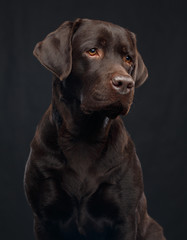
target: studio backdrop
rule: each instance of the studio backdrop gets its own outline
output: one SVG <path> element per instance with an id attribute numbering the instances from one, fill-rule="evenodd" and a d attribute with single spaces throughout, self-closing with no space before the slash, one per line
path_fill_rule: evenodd
<path id="1" fill-rule="evenodd" d="M 98 1 L 59 0 L 17 1 L 10 0 L 1 2 L 0 13 L 0 46 L 1 50 L 0 65 L 0 127 L 1 131 L 0 140 L 0 239 L 5 240 L 15 239 L 20 240 L 34 240 L 33 230 L 32 213 L 26 201 L 23 188 L 23 178 L 24 170 L 35 128 L 51 101 L 51 83 L 52 75 L 36 59 L 32 54 L 35 44 L 40 41 L 50 32 L 56 29 L 62 22 L 79 18 L 88 18 L 109 21 L 129 29 L 136 34 L 138 48 L 150 73 L 148 79 L 142 87 L 136 89 L 134 103 L 128 115 L 124 117 L 124 123 L 135 143 L 137 152 L 143 168 L 145 191 L 148 202 L 148 213 L 162 225 L 167 239 L 173 240 L 186 238 L 186 213 L 187 193 L 186 189 L 187 171 L 187 91 L 186 66 L 187 45 L 186 16 L 186 1 L 176 0 L 156 1 L 144 0 L 128 1 L 124 0 Z"/>

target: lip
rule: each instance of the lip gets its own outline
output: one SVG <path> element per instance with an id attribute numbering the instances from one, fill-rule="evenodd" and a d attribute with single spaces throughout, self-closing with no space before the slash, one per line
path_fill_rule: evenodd
<path id="1" fill-rule="evenodd" d="M 118 115 L 126 115 L 128 112 L 133 101 L 134 92 L 134 88 L 128 89 L 126 93 L 122 92 L 120 93 L 113 88 L 110 92 L 106 93 L 106 96 L 102 91 L 95 91 L 91 94 L 87 95 L 82 94 L 81 97 L 80 105 L 81 111 L 85 114 L 91 114 L 94 112 L 103 112 L 104 114 L 117 116 Z"/>
<path id="2" fill-rule="evenodd" d="M 95 112 L 101 112 L 105 115 L 112 118 L 118 117 L 117 116 L 122 114 L 122 115 L 126 114 L 128 107 L 129 109 L 129 105 L 128 103 L 124 105 L 119 101 L 113 102 L 100 102 L 95 101 L 91 100 L 93 101 L 87 101 L 82 103 L 80 107 L 83 113 L 86 114 L 91 114 Z"/>

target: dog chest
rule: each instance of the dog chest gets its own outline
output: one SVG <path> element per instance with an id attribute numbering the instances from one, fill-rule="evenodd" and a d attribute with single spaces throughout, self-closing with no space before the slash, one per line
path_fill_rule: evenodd
<path id="1" fill-rule="evenodd" d="M 77 232 L 88 235 L 91 232 L 99 236 L 110 229 L 114 222 L 120 215 L 120 203 L 121 201 L 119 191 L 119 187 L 108 183 L 103 182 L 99 185 L 92 187 L 92 191 L 93 192 L 88 192 L 88 189 L 91 191 L 91 186 L 88 187 L 89 183 L 88 184 L 84 183 L 84 187 L 81 185 L 82 189 L 79 189 L 79 193 L 71 194 L 71 195 L 65 190 L 61 188 L 56 189 L 56 195 L 48 204 L 44 209 L 46 217 L 56 222 L 60 230 L 69 234 L 70 234 L 74 226 Z M 82 190 L 85 187 L 87 190 Z"/>

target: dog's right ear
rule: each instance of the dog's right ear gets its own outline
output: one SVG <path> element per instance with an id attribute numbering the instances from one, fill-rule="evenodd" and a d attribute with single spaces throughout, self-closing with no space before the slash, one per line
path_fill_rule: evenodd
<path id="1" fill-rule="evenodd" d="M 78 19 L 74 22 L 66 21 L 55 31 L 47 35 L 46 38 L 42 41 L 36 44 L 33 53 L 36 57 L 41 63 L 43 65 L 49 70 L 55 74 L 60 80 L 62 80 L 68 76 L 70 74 L 72 66 L 72 49 L 71 40 L 74 33 L 77 29 L 80 24 L 81 20 L 82 19 Z"/>

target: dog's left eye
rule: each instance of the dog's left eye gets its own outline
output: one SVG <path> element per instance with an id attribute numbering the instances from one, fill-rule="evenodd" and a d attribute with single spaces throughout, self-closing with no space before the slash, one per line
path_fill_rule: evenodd
<path id="1" fill-rule="evenodd" d="M 125 55 L 127 56 L 123 57 L 123 59 L 127 64 L 132 65 L 132 59 L 129 55 Z"/>
<path id="2" fill-rule="evenodd" d="M 95 48 L 91 48 L 88 52 L 88 53 L 90 56 L 94 56 L 98 54 L 97 51 L 97 49 Z"/>

